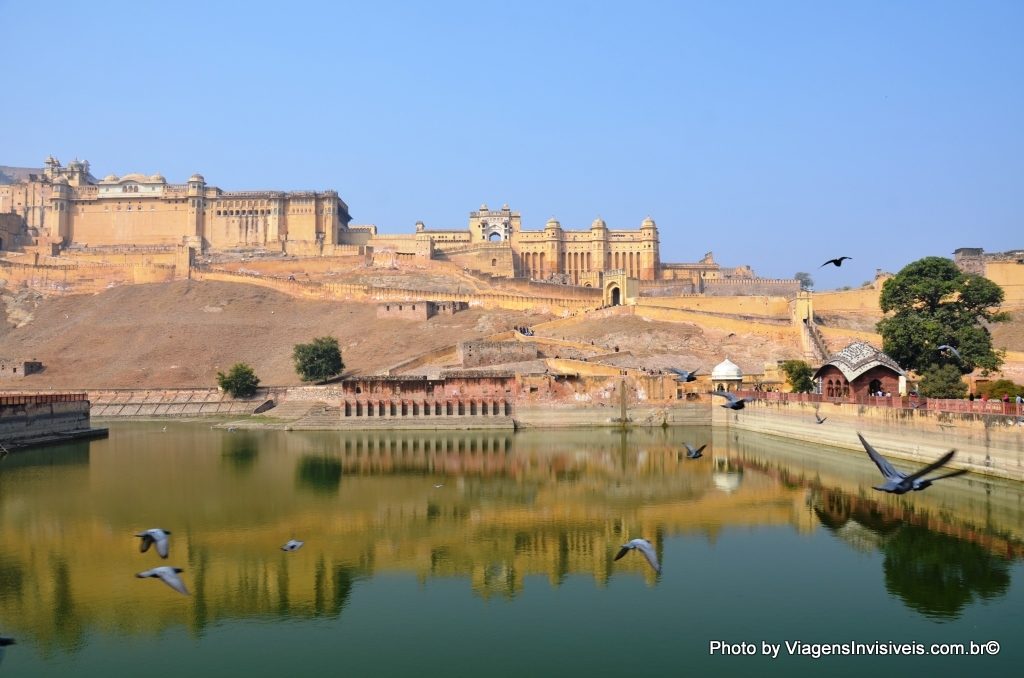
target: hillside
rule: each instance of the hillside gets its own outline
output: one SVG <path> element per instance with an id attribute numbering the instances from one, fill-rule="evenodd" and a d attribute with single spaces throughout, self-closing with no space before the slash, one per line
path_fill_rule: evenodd
<path id="1" fill-rule="evenodd" d="M 0 335 L 0 357 L 37 359 L 45 363 L 45 371 L 21 381 L 4 383 L 5 388 L 111 388 L 215 386 L 216 371 L 226 371 L 235 361 L 251 364 L 264 385 L 298 385 L 291 357 L 292 346 L 328 334 L 338 338 L 347 369 L 359 373 L 373 373 L 409 357 L 465 339 L 482 337 L 517 326 L 543 321 L 547 316 L 515 312 L 472 309 L 449 316 L 437 316 L 424 323 L 376 319 L 376 305 L 301 300 L 259 287 L 238 284 L 184 282 L 116 287 L 97 295 L 39 298 L 22 292 L 19 307 L 32 313 L 8 311 L 8 319 L 22 322 L 21 328 L 5 327 Z"/>

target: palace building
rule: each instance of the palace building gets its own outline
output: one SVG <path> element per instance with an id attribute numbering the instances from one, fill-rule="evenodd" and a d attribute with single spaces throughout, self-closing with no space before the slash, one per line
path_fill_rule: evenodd
<path id="1" fill-rule="evenodd" d="M 51 155 L 40 173 L 26 173 L 18 182 L 0 186 L 0 213 L 20 214 L 31 237 L 67 246 L 98 246 L 121 245 L 150 246 L 190 245 L 200 251 L 244 247 L 280 247 L 284 241 L 334 244 L 350 220 L 348 208 L 336 192 L 228 191 L 207 184 L 202 174 L 193 174 L 185 184 L 169 184 L 162 175 L 129 174 L 119 177 L 112 174 L 99 181 L 89 173 L 89 163 L 75 160 L 64 167 Z"/>
<path id="2" fill-rule="evenodd" d="M 610 228 L 601 217 L 586 228 L 571 230 L 552 217 L 540 230 L 523 230 L 520 213 L 505 205 L 495 211 L 484 205 L 469 214 L 467 228 L 429 229 L 419 221 L 411 234 L 381 234 L 375 225 L 352 225 L 348 207 L 335 191 L 226 191 L 207 183 L 201 174 L 193 174 L 185 183 L 171 184 L 161 175 L 130 174 L 96 179 L 90 172 L 89 162 L 74 160 L 65 167 L 51 155 L 40 170 L 0 166 L 0 250 L 35 244 L 54 249 L 93 247 L 189 247 L 200 253 L 242 249 L 277 251 L 296 255 L 339 255 L 359 253 L 382 257 L 445 260 L 492 276 L 605 289 L 621 287 L 624 294 L 796 295 L 800 285 L 794 280 L 768 280 L 757 278 L 749 267 L 723 268 L 708 253 L 696 263 L 665 264 L 660 257 L 658 226 L 649 216 L 635 228 Z"/>

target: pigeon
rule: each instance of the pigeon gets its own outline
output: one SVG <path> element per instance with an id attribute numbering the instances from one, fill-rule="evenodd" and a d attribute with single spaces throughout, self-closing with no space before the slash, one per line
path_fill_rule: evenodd
<path id="1" fill-rule="evenodd" d="M 137 537 L 141 537 L 140 552 L 144 553 L 155 543 L 157 553 L 163 558 L 167 559 L 169 550 L 168 537 L 171 533 L 170 531 L 158 528 L 154 528 L 136 534 Z"/>
<path id="2" fill-rule="evenodd" d="M 281 547 L 281 550 L 286 551 L 296 551 L 304 545 L 303 541 L 296 540 L 291 538 L 288 542 Z"/>
<path id="3" fill-rule="evenodd" d="M 827 417 L 823 418 L 817 413 L 815 413 L 816 423 L 820 425 L 824 423 L 827 419 Z"/>
<path id="4" fill-rule="evenodd" d="M 837 267 L 841 266 L 843 261 L 848 259 L 852 259 L 852 257 L 844 256 L 840 256 L 842 257 L 828 260 L 819 267 L 823 267 L 829 264 L 833 264 Z"/>
<path id="5" fill-rule="evenodd" d="M 858 433 L 858 437 L 870 457 L 874 462 L 885 478 L 886 482 L 880 486 L 874 486 L 874 489 L 895 494 L 903 494 L 910 491 L 921 491 L 932 485 L 936 480 L 961 475 L 968 472 L 965 468 L 928 479 L 921 479 L 921 477 L 939 468 L 949 462 L 955 454 L 955 450 L 951 450 L 935 461 L 912 474 L 907 474 L 897 470 Z"/>
<path id="6" fill-rule="evenodd" d="M 671 368 L 667 368 L 672 372 L 677 375 L 677 381 L 686 383 L 687 382 L 691 382 L 695 380 L 696 370 L 690 371 L 682 370 L 669 367 Z"/>
<path id="7" fill-rule="evenodd" d="M 184 570 L 176 567 L 162 566 L 136 574 L 137 578 L 158 578 L 175 590 L 185 595 L 189 595 L 189 592 L 178 575 Z"/>
<path id="8" fill-rule="evenodd" d="M 614 558 L 616 561 L 622 558 L 631 550 L 638 549 L 642 552 L 647 561 L 656 573 L 661 573 L 661 568 L 658 562 L 657 556 L 651 543 L 645 539 L 639 538 L 634 539 L 623 545 L 617 554 Z"/>
<path id="9" fill-rule="evenodd" d="M 688 443 L 683 443 L 687 451 L 686 458 L 691 459 L 697 459 L 703 457 L 703 450 L 708 446 L 705 444 L 698 448 L 695 448 Z"/>
<path id="10" fill-rule="evenodd" d="M 744 409 L 746 402 L 754 402 L 755 399 L 747 397 L 742 398 L 738 398 L 733 394 L 728 392 L 712 391 L 712 394 L 726 398 L 728 402 L 720 406 L 722 407 L 734 410 Z"/>
<path id="11" fill-rule="evenodd" d="M 943 344 L 945 345 L 938 346 L 936 350 L 943 351 L 948 351 L 954 354 L 958 360 L 962 360 L 961 354 L 957 350 L 957 349 L 949 345 Z"/>

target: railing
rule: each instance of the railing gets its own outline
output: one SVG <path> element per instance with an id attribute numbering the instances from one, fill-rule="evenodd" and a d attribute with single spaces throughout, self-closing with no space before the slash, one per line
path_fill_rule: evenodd
<path id="1" fill-rule="evenodd" d="M 43 404 L 86 401 L 88 398 L 88 393 L 62 393 L 60 394 L 32 395 L 19 394 L 9 395 L 0 395 L 0 405 L 16 405 Z"/>
<path id="2" fill-rule="evenodd" d="M 945 399 L 904 396 L 835 397 L 823 394 L 744 391 L 737 394 L 771 402 L 786 403 L 790 402 L 851 404 L 899 409 L 917 409 L 926 411 L 1008 415 L 1013 416 L 1024 416 L 1024 404 L 1020 404 L 998 400 L 985 400 Z"/>

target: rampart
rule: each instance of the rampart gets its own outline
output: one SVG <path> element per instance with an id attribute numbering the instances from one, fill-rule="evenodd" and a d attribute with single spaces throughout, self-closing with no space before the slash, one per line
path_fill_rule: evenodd
<path id="1" fill-rule="evenodd" d="M 732 278 L 730 279 L 712 279 L 704 280 L 702 284 L 703 292 L 709 296 L 779 296 L 792 298 L 796 297 L 800 290 L 800 282 L 794 279 L 740 278 Z"/>
<path id="2" fill-rule="evenodd" d="M 538 357 L 538 348 L 536 343 L 532 342 L 502 341 L 467 341 L 459 343 L 457 355 L 459 363 L 465 367 L 475 367 L 506 363 L 534 360 Z"/>
<path id="3" fill-rule="evenodd" d="M 664 308 L 738 316 L 748 316 L 777 319 L 785 319 L 788 323 L 790 300 L 784 297 L 774 296 L 709 297 L 701 295 L 690 295 L 677 297 L 639 297 L 636 302 L 636 307 Z"/>

